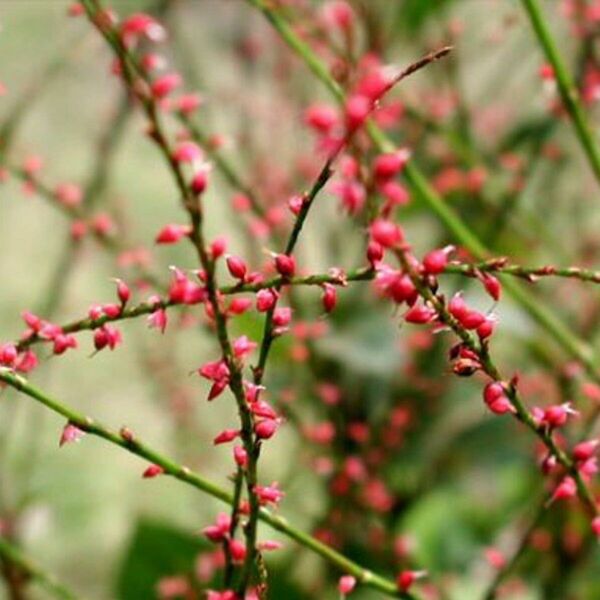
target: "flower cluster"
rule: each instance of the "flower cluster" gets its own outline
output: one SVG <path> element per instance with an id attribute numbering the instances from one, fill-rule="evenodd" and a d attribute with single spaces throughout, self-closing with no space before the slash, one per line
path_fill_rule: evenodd
<path id="1" fill-rule="evenodd" d="M 597 440 L 588 406 L 600 402 L 600 376 L 590 350 L 513 281 L 551 278 L 600 283 L 600 272 L 577 267 L 524 267 L 490 253 L 442 197 L 481 196 L 493 165 L 443 156 L 429 184 L 415 163 L 421 151 L 415 136 L 407 135 L 400 147 L 385 132 L 404 126 L 409 109 L 390 93 L 408 77 L 451 52 L 445 45 L 401 70 L 384 64 L 376 51 L 356 53 L 360 17 L 349 1 L 328 0 L 314 14 L 309 27 L 291 27 L 286 14 L 312 14 L 306 3 L 247 0 L 266 14 L 276 30 L 332 92 L 335 102 L 306 101 L 295 124 L 310 133 L 312 150 L 293 175 L 279 172 L 272 159 L 252 163 L 256 176 L 246 181 L 227 158 L 225 136 L 206 134 L 199 124 L 204 99 L 172 65 L 161 47 L 169 31 L 155 15 L 141 12 L 122 17 L 96 0 L 85 0 L 70 7 L 69 15 L 87 19 L 113 54 L 108 71 L 145 119 L 145 131 L 171 176 L 183 215 L 163 220 L 152 232 L 146 246 L 131 243 L 125 219 L 94 207 L 90 199 L 98 190 L 69 181 L 45 184 L 43 158 L 30 153 L 18 164 L 7 160 L 0 145 L 0 181 L 16 178 L 27 195 L 40 195 L 67 217 L 73 249 L 93 240 L 114 258 L 114 288 L 108 301 L 94 301 L 82 318 L 60 325 L 50 314 L 22 312 L 25 329 L 17 339 L 0 343 L 0 383 L 29 395 L 66 419 L 58 445 L 77 443 L 85 434 L 98 436 L 146 460 L 140 477 L 158 482 L 171 475 L 230 505 L 200 531 L 211 547 L 198 558 L 195 579 L 210 600 L 258 600 L 269 597 L 269 576 L 264 554 L 284 546 L 279 540 L 263 539 L 261 521 L 305 546 L 335 566 L 338 593 L 345 598 L 363 584 L 391 596 L 414 598 L 416 589 L 436 598 L 438 583 L 421 566 L 414 536 L 396 518 L 446 465 L 433 448 L 419 484 L 412 465 L 397 464 L 422 450 L 416 438 L 450 384 L 444 371 L 475 382 L 484 421 L 510 427 L 511 419 L 536 442 L 531 462 L 536 458 L 546 491 L 538 516 L 558 505 L 585 519 L 585 537 L 600 538 Z M 45 395 L 26 380 L 47 355 L 74 354 L 88 333 L 90 355 L 118 351 L 124 340 L 121 322 L 142 317 L 161 342 L 174 330 L 199 326 L 212 342 L 206 362 L 193 357 L 193 394 L 206 398 L 211 409 L 231 403 L 226 425 L 209 434 L 215 454 L 226 452 L 228 491 L 149 448 L 125 426 L 117 433 Z M 573 360 L 563 373 L 570 395 L 536 393 L 527 374 L 502 375 L 493 352 L 501 326 L 498 305 L 508 293 L 551 333 Z M 308 468 L 327 494 L 327 504 L 311 535 L 295 528 L 279 515 L 280 503 L 295 492 L 293 478 L 282 487 L 264 474 L 262 455 L 273 451 L 282 429 L 298 437 L 304 450 L 293 469 Z M 395 354 L 389 378 L 376 369 L 363 376 L 371 357 L 351 355 L 355 370 L 343 364 L 346 337 L 327 348 L 327 333 L 343 330 L 350 315 L 383 307 L 394 314 L 387 321 L 400 325 L 405 342 L 401 364 Z M 333 264 L 322 273 L 309 270 L 310 256 L 297 253 L 316 206 L 327 193 L 336 199 L 336 221 L 358 231 L 359 261 L 352 270 Z M 212 229 L 213 169 L 234 189 L 230 204 L 254 253 L 245 251 L 242 244 Z M 579 102 L 569 91 L 561 64 L 547 64 L 539 74 L 551 88 L 553 111 L 573 113 L 578 133 L 590 153 Z M 422 244 L 407 215 L 424 200 L 448 228 L 453 237 L 416 250 Z M 479 553 L 495 574 L 489 598 L 517 561 L 490 544 Z M 440 95 L 429 101 L 432 115 L 419 115 L 419 124 L 444 133 L 443 114 L 456 110 L 460 99 Z M 196 588 L 182 575 L 161 579 L 157 589 L 161 598 L 195 597 Z M 566 1 L 564 12 L 584 38 L 600 13 Z M 590 62 L 583 68 L 580 86 L 585 105 L 598 98 L 599 68 Z M 523 167 L 518 157 L 506 153 L 498 161 L 509 175 L 509 198 L 520 190 Z M 149 371 L 162 382 L 173 406 L 194 403 L 190 398 L 149 360 Z M 395 576 L 383 578 L 350 559 L 361 544 Z M 170 252 L 181 252 L 191 263 L 153 269 Z M 249 42 L 240 51 L 244 60 L 254 61 L 260 50 Z M 523 544 L 549 545 L 531 527 Z M 368 281 L 364 297 L 345 289 Z M 588 405 L 575 398 L 574 381 Z M 387 402 L 375 397 L 389 387 Z M 574 426 L 586 420 L 576 438 Z M 161 355 L 159 365 L 175 360 Z M 299 288 L 309 289 L 305 303 Z"/>

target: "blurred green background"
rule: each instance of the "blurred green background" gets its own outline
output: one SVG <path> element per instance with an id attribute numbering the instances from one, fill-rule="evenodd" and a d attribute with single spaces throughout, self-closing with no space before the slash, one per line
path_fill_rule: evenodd
<path id="1" fill-rule="evenodd" d="M 429 406 L 418 403 L 403 376 L 411 328 L 392 328 L 391 308 L 350 289 L 318 350 L 324 366 L 348 394 L 350 410 L 375 423 L 402 393 L 421 418 L 418 429 L 385 473 L 390 488 L 408 499 L 388 526 L 414 540 L 414 561 L 440 578 L 451 599 L 479 598 L 491 575 L 481 550 L 492 543 L 515 540 L 520 527 L 508 526 L 542 487 L 533 463 L 531 440 L 507 422 L 489 419 L 480 402 L 480 385 L 450 378 L 442 344 L 423 357 L 420 367 L 439 388 Z M 449 26 L 461 27 L 453 60 L 411 80 L 396 95 L 409 105 L 433 111 L 458 89 L 467 115 L 469 149 L 496 157 L 502 147 L 535 163 L 503 234 L 496 238 L 493 224 L 504 200 L 508 178 L 502 166 L 490 172 L 485 188 L 491 206 L 476 196 L 450 195 L 448 200 L 497 251 L 527 265 L 598 263 L 597 190 L 567 124 L 548 125 L 547 97 L 537 75 L 542 59 L 518 3 L 508 0 L 419 1 L 367 0 L 354 3 L 379 24 L 386 37 L 385 61 L 403 65 L 446 36 Z M 7 389 L 0 394 L 0 521 L 16 525 L 24 549 L 85 598 L 153 598 L 159 577 L 191 571 L 198 552 L 207 546 L 198 533 L 223 508 L 214 501 L 169 478 L 142 481 L 142 461 L 89 436 L 80 443 L 57 449 L 62 420 Z M 303 108 L 326 93 L 283 48 L 262 19 L 240 0 L 179 0 L 168 9 L 166 56 L 206 98 L 198 117 L 207 130 L 228 136 L 227 154 L 260 190 L 265 173 L 292 172 L 300 155 L 311 157 L 313 141 L 300 123 Z M 212 437 L 237 419 L 229 396 L 206 404 L 207 385 L 189 372 L 218 354 L 214 342 L 196 325 L 179 329 L 175 313 L 163 339 L 141 321 L 123 323 L 124 346 L 91 357 L 91 335 L 79 335 L 81 349 L 59 358 L 45 357 L 33 380 L 53 395 L 117 428 L 125 424 L 148 442 L 225 486 L 231 469 L 230 448 L 212 447 Z M 97 165 L 97 144 L 123 100 L 119 82 L 109 74 L 110 53 L 84 20 L 66 18 L 67 3 L 59 0 L 0 0 L 0 79 L 8 89 L 0 99 L 0 119 L 14 115 L 15 102 L 27 105 L 5 158 L 16 164 L 31 152 L 44 157 L 44 180 L 85 182 Z M 89 304 L 114 300 L 113 278 L 123 271 L 92 240 L 84 243 L 66 274 L 55 276 L 69 245 L 69 224 L 62 214 L 38 197 L 24 195 L 19 182 L 12 179 L 0 187 L 0 341 L 15 339 L 22 331 L 21 310 L 45 311 L 50 290 L 58 290 L 53 320 L 60 323 L 85 315 Z M 109 180 L 97 206 L 115 215 L 133 241 L 151 248 L 155 233 L 166 223 L 184 221 L 169 175 L 143 134 L 144 123 L 137 112 L 129 117 L 110 165 Z M 280 511 L 295 524 L 310 530 L 321 518 L 327 493 L 293 427 L 285 426 L 267 447 L 260 464 L 262 482 L 281 481 L 287 494 Z M 536 402 L 560 396 L 562 355 L 508 299 L 499 306 L 500 328 L 493 351 L 506 370 L 526 371 Z M 326 192 L 312 215 L 299 249 L 300 263 L 311 272 L 334 266 L 354 267 L 361 251 L 361 232 L 339 213 L 334 197 Z M 286 549 L 273 554 L 272 598 L 335 598 L 335 574 L 323 562 L 284 540 Z M 600 598 L 598 549 L 574 568 L 561 597 L 549 594 L 561 568 L 560 558 L 532 557 L 531 577 L 509 598 Z M 533 290 L 597 347 L 597 293 L 576 283 L 543 283 Z M 230 204 L 231 191 L 216 172 L 206 199 L 208 236 L 226 233 L 233 251 L 252 256 L 259 266 L 264 245 L 241 232 Z M 307 423 L 320 420 L 308 374 L 289 363 L 289 340 L 277 343 L 269 382 L 273 396 L 292 385 L 298 392 L 298 412 Z M 445 138 L 410 124 L 395 135 L 409 143 L 432 178 L 439 173 Z M 405 213 L 406 229 L 418 252 L 449 240 L 427 210 L 417 204 Z M 168 281 L 168 266 L 196 267 L 186 246 L 152 250 L 155 269 Z M 558 14 L 553 13 L 553 28 L 568 58 L 579 50 Z M 373 568 L 393 574 L 395 567 L 358 546 L 349 552 Z M 562 150 L 558 162 L 530 149 L 547 138 Z M 154 2 L 113 2 L 120 15 L 153 7 Z M 234 326 L 258 339 L 260 320 L 246 316 Z M 261 49 L 255 61 L 240 59 L 240 46 L 253 41 Z M 453 109 L 443 123 L 460 138 L 464 123 Z M 317 292 L 303 293 L 307 316 L 318 316 Z M 486 297 L 472 285 L 468 298 L 482 309 L 490 306 Z M 173 408 L 174 397 L 190 407 L 184 414 Z M 355 598 L 377 598 L 378 594 L 360 588 Z M 62 66 L 49 78 L 46 68 L 58 59 Z M 557 509 L 548 528 L 567 518 Z M 45 592 L 31 587 L 32 598 L 45 598 Z M 281 538 L 262 527 L 261 538 Z M 287 72 L 280 81 L 272 76 L 279 68 Z M 302 190 L 306 182 L 298 176 L 292 182 Z M 42 89 L 23 93 L 46 79 Z"/>

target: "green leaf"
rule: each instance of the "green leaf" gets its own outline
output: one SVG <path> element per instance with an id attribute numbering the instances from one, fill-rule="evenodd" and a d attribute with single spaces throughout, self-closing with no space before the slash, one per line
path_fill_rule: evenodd
<path id="1" fill-rule="evenodd" d="M 116 596 L 122 600 L 135 598 L 144 599 L 157 598 L 156 585 L 162 577 L 192 573 L 195 559 L 200 552 L 209 548 L 208 544 L 199 536 L 195 536 L 166 523 L 143 519 L 137 523 L 132 539 L 123 559 L 118 578 Z"/>
<path id="2" fill-rule="evenodd" d="M 411 34 L 416 34 L 424 25 L 429 18 L 447 8 L 453 0 L 399 0 L 395 20 L 396 27 L 401 29 Z"/>

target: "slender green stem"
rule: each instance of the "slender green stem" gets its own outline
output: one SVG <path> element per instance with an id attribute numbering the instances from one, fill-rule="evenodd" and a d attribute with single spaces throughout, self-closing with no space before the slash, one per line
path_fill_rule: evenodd
<path id="1" fill-rule="evenodd" d="M 154 303 L 144 302 L 130 308 L 124 308 L 117 316 L 111 316 L 103 315 L 97 319 L 93 319 L 89 317 L 68 323 L 60 327 L 65 334 L 75 333 L 83 331 L 92 331 L 97 329 L 108 323 L 119 321 L 132 319 L 142 315 L 149 314 L 157 310 L 166 308 L 175 305 L 167 301 L 160 301 Z M 29 337 L 17 343 L 17 349 L 21 351 L 29 347 L 34 344 L 48 341 L 38 334 L 34 334 Z"/>
<path id="2" fill-rule="evenodd" d="M 457 274 L 470 277 L 476 277 L 478 273 L 495 273 L 512 276 L 534 282 L 539 278 L 552 277 L 575 279 L 585 282 L 600 283 L 600 272 L 578 267 L 556 267 L 552 266 L 528 267 L 506 263 L 506 259 L 500 258 L 473 264 L 451 263 L 445 269 L 445 274 Z M 257 291 L 270 288 L 279 289 L 284 286 L 321 286 L 326 283 L 343 286 L 348 283 L 373 280 L 377 272 L 373 268 L 363 267 L 343 273 L 321 273 L 298 277 L 288 278 L 278 276 L 270 278 L 258 283 L 246 283 L 219 287 L 219 294 L 226 296 Z M 108 323 L 131 319 L 151 313 L 159 309 L 166 309 L 177 305 L 173 302 L 163 300 L 152 303 L 143 302 L 131 307 L 123 309 L 119 315 L 113 316 L 104 315 L 96 319 L 84 318 L 67 323 L 61 326 L 63 333 L 75 333 L 83 331 L 93 331 Z M 39 335 L 33 335 L 17 343 L 18 350 L 23 350 L 34 344 L 48 341 Z"/>
<path id="3" fill-rule="evenodd" d="M 513 276 L 524 279 L 529 282 L 535 282 L 537 279 L 545 277 L 554 277 L 576 279 L 586 282 L 595 283 L 600 283 L 600 271 L 586 269 L 574 266 L 562 268 L 549 265 L 540 267 L 534 267 L 530 268 L 512 264 L 508 264 L 508 260 L 503 258 L 472 264 L 463 264 L 451 263 L 445 268 L 445 273 L 452 273 L 465 275 L 471 277 L 477 277 L 477 273 L 498 273 Z"/>
<path id="4" fill-rule="evenodd" d="M 252 415 L 246 399 L 242 373 L 242 364 L 234 355 L 227 328 L 227 320 L 220 303 L 215 275 L 215 261 L 208 253 L 203 228 L 203 207 L 199 196 L 194 193 L 188 184 L 180 163 L 176 160 L 159 115 L 159 108 L 148 87 L 147 83 L 135 57 L 128 51 L 118 33 L 111 27 L 99 24 L 97 17 L 102 6 L 98 0 L 83 0 L 83 5 L 90 20 L 111 47 L 122 66 L 123 77 L 125 85 L 139 100 L 150 126 L 151 137 L 156 144 L 174 178 L 182 203 L 188 214 L 191 226 L 190 238 L 205 276 L 206 291 L 213 313 L 219 345 L 229 373 L 228 385 L 236 401 L 241 427 L 240 433 L 243 444 L 248 456 L 248 465 L 245 471 L 246 486 L 249 504 L 248 522 L 245 530 L 247 556 L 245 565 L 254 564 L 249 562 L 256 555 L 256 524 L 260 507 L 256 493 L 258 449 L 260 445 L 255 439 Z M 249 578 L 243 577 L 237 589 L 241 596 L 245 595 Z M 146 84 L 146 88 L 142 90 L 142 84 Z"/>
<path id="5" fill-rule="evenodd" d="M 165 473 L 227 504 L 231 504 L 233 500 L 232 495 L 214 483 L 193 472 L 188 468 L 165 456 L 143 442 L 127 428 L 123 428 L 117 433 L 101 423 L 76 411 L 32 385 L 24 378 L 5 368 L 0 368 L 0 380 L 50 409 L 86 433 L 96 436 L 122 448 L 135 455 L 161 467 Z M 363 584 L 391 596 L 409 599 L 415 596 L 400 593 L 392 581 L 373 573 L 306 533 L 289 524 L 287 520 L 261 507 L 258 518 L 271 527 L 316 553 L 345 573 L 353 575 Z"/>
<path id="6" fill-rule="evenodd" d="M 45 571 L 33 561 L 20 549 L 0 535 L 0 557 L 10 564 L 14 565 L 26 576 L 37 582 L 47 592 L 56 598 L 63 600 L 77 600 L 78 596 L 65 587 L 64 585 L 57 581 L 55 577 Z"/>
<path id="7" fill-rule="evenodd" d="M 448 326 L 462 341 L 468 348 L 478 356 L 482 371 L 494 381 L 500 382 L 504 379 L 489 354 L 487 344 L 477 340 L 473 334 L 462 326 L 458 320 L 454 318 L 446 306 L 444 298 L 432 290 L 424 278 L 416 271 L 408 257 L 406 250 L 400 249 L 395 252 L 403 269 L 410 277 L 418 291 L 420 296 L 434 308 L 438 316 L 439 321 Z M 538 424 L 522 399 L 515 385 L 511 384 L 506 386 L 506 394 L 514 409 L 514 416 L 539 438 L 548 450 L 572 477 L 576 484 L 578 494 L 582 503 L 591 515 L 596 516 L 600 510 L 593 495 L 579 472 L 576 465 L 566 453 L 558 446 L 551 431 Z"/>
<path id="8" fill-rule="evenodd" d="M 367 267 L 354 270 L 342 275 L 326 273 L 288 279 L 281 277 L 274 277 L 259 283 L 225 286 L 219 288 L 219 294 L 226 295 L 231 295 L 240 293 L 253 292 L 268 288 L 275 288 L 285 285 L 296 286 L 300 285 L 313 286 L 320 286 L 326 283 L 343 286 L 350 282 L 365 281 L 373 279 L 375 271 Z M 122 309 L 118 315 L 113 316 L 103 315 L 95 319 L 88 317 L 69 322 L 61 326 L 61 330 L 67 334 L 95 330 L 106 324 L 135 318 L 152 313 L 160 309 L 165 309 L 178 305 L 168 300 L 161 300 L 156 302 L 143 302 L 131 307 Z M 35 344 L 49 341 L 42 336 L 35 334 L 16 343 L 18 350 L 23 350 Z"/>
<path id="9" fill-rule="evenodd" d="M 579 338 L 551 311 L 541 305 L 539 300 L 533 298 L 516 282 L 506 280 L 503 287 L 512 297 L 542 328 L 546 330 L 567 353 L 581 362 L 591 378 L 600 383 L 600 374 L 597 369 L 594 350 L 591 346 Z M 487 260 L 492 254 L 463 220 L 442 198 L 434 189 L 413 161 L 409 161 L 405 170 L 405 175 L 416 197 L 425 203 L 440 220 L 457 241 L 461 243 L 477 260 Z M 344 92 L 331 75 L 328 69 L 309 45 L 299 38 L 281 14 L 264 0 L 246 0 L 261 11 L 289 46 L 305 63 L 336 99 L 341 104 L 345 99 Z M 367 124 L 367 131 L 377 149 L 381 152 L 393 152 L 397 147 L 376 124 L 369 120 Z"/>
<path id="10" fill-rule="evenodd" d="M 310 210 L 317 196 L 333 175 L 332 167 L 336 159 L 351 140 L 355 131 L 350 131 L 345 138 L 328 157 L 310 189 L 303 197 L 302 204 L 284 250 L 285 255 L 292 256 L 301 232 Z M 273 320 L 277 304 L 277 300 L 266 314 L 262 340 L 260 347 L 258 364 L 254 368 L 254 384 L 261 385 L 263 378 L 268 356 L 275 337 L 275 332 Z M 385 93 L 407 77 L 433 62 L 447 55 L 450 51 L 451 47 L 446 47 L 430 53 L 408 66 L 397 74 L 386 87 Z M 255 555 L 256 519 L 250 518 L 246 527 L 246 531 L 248 543 L 248 554 L 246 558 L 239 591 L 244 593 L 250 577 L 256 559 Z M 260 444 L 257 440 L 249 457 L 246 477 L 249 484 L 251 479 L 255 478 L 256 463 L 260 454 Z M 285 280 L 275 287 L 278 292 L 285 283 Z M 251 510 L 253 501 L 250 497 L 250 504 Z"/>
<path id="11" fill-rule="evenodd" d="M 318 175 L 310 190 L 304 195 L 302 206 L 295 221 L 294 226 L 286 244 L 284 253 L 291 257 L 306 219 L 315 199 L 332 175 L 332 171 L 331 167 L 337 153 L 328 159 Z M 264 376 L 264 372 L 270 349 L 274 340 L 273 327 L 273 316 L 276 309 L 276 303 L 266 314 L 262 340 L 259 353 L 259 359 L 254 371 L 254 380 L 257 385 L 261 384 Z M 273 287 L 275 290 L 279 291 L 285 283 L 291 283 L 292 280 L 281 277 Z"/>
<path id="12" fill-rule="evenodd" d="M 561 55 L 559 48 L 552 36 L 544 17 L 538 0 L 520 0 L 526 12 L 547 60 L 552 66 L 560 95 L 564 105 L 571 119 L 577 137 L 586 155 L 587 159 L 596 179 L 600 185 L 600 151 L 580 100 L 580 96 L 576 86 Z"/>
<path id="13" fill-rule="evenodd" d="M 327 282 L 336 285 L 344 285 L 348 282 L 368 281 L 374 278 L 376 271 L 368 267 L 363 267 L 340 274 L 336 273 L 322 273 L 299 277 L 285 278 L 281 276 L 274 277 L 263 281 L 259 283 L 253 283 L 221 287 L 220 292 L 225 295 L 247 292 L 256 292 L 262 289 L 270 288 L 274 288 L 284 284 L 292 286 L 306 285 L 307 286 L 320 286 Z"/>

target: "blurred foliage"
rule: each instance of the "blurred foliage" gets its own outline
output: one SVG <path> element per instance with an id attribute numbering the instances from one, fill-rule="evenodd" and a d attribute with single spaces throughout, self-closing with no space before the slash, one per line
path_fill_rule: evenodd
<path id="1" fill-rule="evenodd" d="M 338 308 L 326 321 L 331 331 L 322 338 L 301 341 L 310 353 L 307 366 L 293 356 L 306 349 L 289 335 L 276 342 L 267 371 L 271 397 L 282 401 L 287 423 L 261 456 L 261 480 L 280 481 L 287 494 L 280 511 L 307 531 L 323 531 L 342 514 L 338 547 L 356 561 L 391 577 L 403 566 L 429 569 L 432 581 L 448 580 L 446 600 L 479 598 L 491 575 L 482 550 L 496 544 L 508 549 L 518 540 L 523 513 L 533 506 L 542 486 L 529 437 L 510 421 L 490 418 L 480 402 L 480 381 L 456 380 L 449 372 L 444 334 L 422 343 L 387 303 L 373 300 L 370 284 L 341 290 Z M 365 20 L 365 43 L 386 38 L 385 59 L 403 65 L 448 36 L 449 23 L 462 23 L 452 67 L 440 64 L 396 93 L 414 111 L 392 135 L 412 148 L 416 159 L 437 186 L 446 167 L 464 173 L 481 166 L 488 175 L 480 194 L 451 189 L 443 197 L 493 249 L 525 264 L 599 264 L 597 193 L 567 127 L 548 111 L 536 74 L 542 59 L 516 3 L 490 0 L 356 0 L 352 4 Z M 197 559 L 209 547 L 196 532 L 224 507 L 174 482 L 140 481 L 142 462 L 90 438 L 58 452 L 57 443 L 62 423 L 8 390 L 0 395 L 0 517 L 18 529 L 23 547 L 87 598 L 152 599 L 162 578 L 185 575 L 195 587 Z M 205 99 L 200 124 L 227 137 L 226 152 L 250 183 L 280 199 L 307 183 L 297 162 L 315 160 L 311 141 L 300 125 L 302 110 L 325 94 L 301 65 L 291 59 L 264 23 L 238 0 L 178 1 L 166 16 L 171 38 L 166 53 L 187 77 L 198 80 Z M 225 398 L 206 404 L 206 384 L 190 372 L 217 354 L 216 346 L 193 318 L 183 326 L 175 313 L 163 339 L 140 322 L 123 324 L 125 346 L 90 358 L 91 335 L 81 335 L 82 351 L 59 360 L 44 357 L 39 384 L 80 409 L 118 427 L 125 423 L 155 445 L 226 486 L 231 470 L 230 449 L 215 448 L 210 440 L 237 417 L 234 405 Z M 32 151 L 45 155 L 48 181 L 84 181 L 95 168 L 97 141 L 123 97 L 109 71 L 110 55 L 80 21 L 65 22 L 66 1 L 4 0 L 0 6 L 2 78 L 10 90 L 0 105 L 2 121 L 14 111 L 13 99 L 43 72 L 44 60 L 66 62 L 38 93 L 11 136 L 10 159 L 19 160 Z M 61 323 L 85 314 L 90 303 L 112 300 L 115 263 L 91 244 L 82 248 L 62 280 L 57 266 L 69 235 L 68 223 L 38 197 L 22 197 L 22 186 L 11 180 L 0 189 L 0 270 L 4 279 L 0 296 L 0 340 L 13 339 L 20 332 L 19 311 L 40 306 L 60 275 L 54 318 Z M 97 202 L 120 219 L 134 241 L 150 247 L 159 226 L 184 219 L 170 180 L 143 134 L 143 120 L 132 114 L 115 155 L 107 187 Z M 449 296 L 461 287 L 475 306 L 497 312 L 501 324 L 492 349 L 507 372 L 520 370 L 531 388 L 531 404 L 580 399 L 577 383 L 564 376 L 564 357 L 509 300 L 493 307 L 477 283 L 448 279 L 443 291 Z M 524 584 L 505 597 L 512 600 L 595 600 L 600 597 L 600 551 L 571 552 L 561 533 L 574 531 L 571 542 L 584 532 L 584 520 L 554 509 L 543 523 L 552 551 L 528 553 L 517 571 Z M 327 190 L 311 214 L 298 253 L 306 271 L 323 271 L 334 265 L 351 267 L 361 258 L 363 230 L 339 211 L 334 196 Z M 355 485 L 347 495 L 330 493 L 335 478 L 318 472 L 317 459 L 328 459 L 340 470 L 346 458 L 376 455 L 394 409 L 411 414 L 400 441 L 381 462 L 369 462 L 368 476 L 384 482 L 392 496 L 389 511 L 370 508 Z M 284 549 L 268 557 L 270 598 L 336 598 L 337 572 L 287 541 Z M 568 325 L 599 346 L 597 291 L 546 281 L 530 292 L 554 307 Z M 207 198 L 209 237 L 226 232 L 234 252 L 252 257 L 255 268 L 263 262 L 266 242 L 248 234 L 229 205 L 231 191 L 216 171 Z M 453 242 L 415 199 L 400 215 L 416 252 Z M 187 250 L 179 246 L 151 253 L 157 272 L 168 281 L 168 265 L 196 268 Z M 321 322 L 318 289 L 293 294 L 295 319 Z M 306 444 L 294 427 L 305 428 L 331 422 L 338 435 L 328 444 Z M 232 334 L 261 338 L 263 317 L 249 312 L 232 320 Z M 577 51 L 564 22 L 553 12 L 553 25 L 570 62 L 577 64 Z M 331 407 L 320 398 L 319 383 L 336 384 L 342 392 L 339 404 Z M 131 0 L 113 3 L 123 13 L 156 8 L 156 2 Z M 500 158 L 527 165 L 522 188 L 513 189 L 513 173 Z M 372 435 L 366 442 L 348 434 L 353 424 L 366 425 Z M 463 115 L 443 111 L 450 97 L 461 98 Z M 411 549 L 407 558 L 393 548 L 398 538 Z M 379 598 L 373 591 L 358 589 L 353 599 Z M 245 47 L 257 48 L 257 60 L 242 59 Z M 421 117 L 441 113 L 437 130 Z M 548 143 L 559 150 L 556 160 L 547 159 Z M 261 538 L 279 538 L 261 527 Z M 287 187 L 277 182 L 291 172 Z"/>

